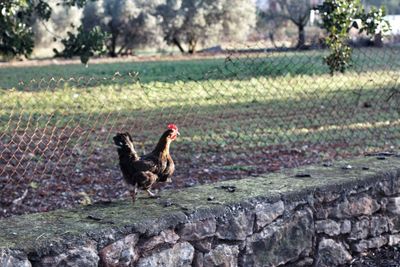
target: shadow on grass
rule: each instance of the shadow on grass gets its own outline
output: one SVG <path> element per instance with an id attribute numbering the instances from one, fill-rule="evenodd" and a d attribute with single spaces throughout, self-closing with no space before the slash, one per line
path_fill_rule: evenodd
<path id="1" fill-rule="evenodd" d="M 0 121 L 9 122 L 2 125 L 0 129 L 1 141 L 5 144 L 10 143 L 17 144 L 22 142 L 13 140 L 13 136 L 35 136 L 36 140 L 32 145 L 50 136 L 55 139 L 71 140 L 78 139 L 88 140 L 90 134 L 104 142 L 110 142 L 111 135 L 118 131 L 129 131 L 138 136 L 141 143 L 147 146 L 146 137 L 158 135 L 167 123 L 174 122 L 180 126 L 183 135 L 182 140 L 189 142 L 195 142 L 200 139 L 207 140 L 203 145 L 241 142 L 258 143 L 266 144 L 296 141 L 306 139 L 310 142 L 321 141 L 338 136 L 353 136 L 352 132 L 372 131 L 377 132 L 381 126 L 391 133 L 391 127 L 398 131 L 400 117 L 399 96 L 390 98 L 393 90 L 390 86 L 385 88 L 362 90 L 361 92 L 355 88 L 350 90 L 334 91 L 334 94 L 319 95 L 315 94 L 298 99 L 282 99 L 260 100 L 255 99 L 234 103 L 203 105 L 183 103 L 165 107 L 155 107 L 145 110 L 135 109 L 133 104 L 131 109 L 118 109 L 101 112 L 86 112 L 80 109 L 72 110 L 68 113 L 54 112 L 50 114 L 44 114 L 40 112 L 23 112 L 12 114 L 11 111 L 3 113 L 0 117 Z"/>

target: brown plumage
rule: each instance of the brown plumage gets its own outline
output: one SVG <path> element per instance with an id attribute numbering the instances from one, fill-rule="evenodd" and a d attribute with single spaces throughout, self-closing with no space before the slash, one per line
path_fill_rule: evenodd
<path id="1" fill-rule="evenodd" d="M 133 140 L 129 133 L 119 133 L 113 138 L 116 146 L 118 147 L 119 163 L 124 179 L 130 187 L 129 189 L 131 194 L 132 200 L 135 201 L 137 188 L 145 190 L 152 197 L 156 196 L 150 191 L 152 185 L 156 182 L 169 182 L 175 169 L 174 163 L 170 155 L 169 150 L 171 142 L 175 140 L 179 134 L 178 129 L 174 124 L 169 124 L 167 130 L 163 133 L 154 149 L 151 153 L 139 157 L 133 146 Z"/>

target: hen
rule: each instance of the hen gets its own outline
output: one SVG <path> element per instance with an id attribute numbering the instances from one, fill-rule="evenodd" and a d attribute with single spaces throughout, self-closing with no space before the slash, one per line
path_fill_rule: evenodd
<path id="1" fill-rule="evenodd" d="M 135 201 L 138 188 L 146 190 L 150 197 L 156 197 L 150 190 L 152 185 L 156 182 L 170 182 L 175 169 L 174 163 L 169 151 L 171 142 L 175 140 L 180 134 L 176 125 L 170 123 L 167 127 L 168 129 L 163 133 L 154 149 L 151 153 L 139 157 L 136 151 L 135 151 L 132 138 L 129 133 L 118 133 L 113 139 L 118 151 L 119 159 L 119 163 L 124 179 L 129 186 L 129 190 L 133 201 Z"/>

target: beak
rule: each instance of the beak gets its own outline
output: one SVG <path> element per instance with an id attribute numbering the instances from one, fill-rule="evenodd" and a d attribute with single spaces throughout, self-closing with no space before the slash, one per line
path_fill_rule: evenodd
<path id="1" fill-rule="evenodd" d="M 177 136 L 181 136 L 180 135 L 179 131 L 176 131 Z"/>

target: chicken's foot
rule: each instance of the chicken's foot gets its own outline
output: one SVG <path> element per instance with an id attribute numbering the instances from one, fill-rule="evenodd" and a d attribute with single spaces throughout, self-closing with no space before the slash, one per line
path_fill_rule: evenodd
<path id="1" fill-rule="evenodd" d="M 151 192 L 150 189 L 147 189 L 146 191 L 148 194 L 150 198 L 161 198 L 159 196 Z"/>

